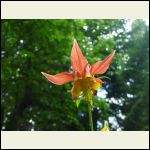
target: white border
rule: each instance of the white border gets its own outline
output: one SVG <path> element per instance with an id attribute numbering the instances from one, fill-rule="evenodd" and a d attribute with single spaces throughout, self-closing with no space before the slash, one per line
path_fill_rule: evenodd
<path id="1" fill-rule="evenodd" d="M 112 19 L 110 18 L 117 19 L 126 19 L 124 18 L 132 19 L 149 18 L 149 1 L 2 1 L 1 4 L 2 15 L 2 19 L 100 19 L 98 18 L 105 19 Z"/>
<path id="2" fill-rule="evenodd" d="M 149 132 L 139 131 L 138 132 L 134 131 L 123 132 L 117 131 L 107 131 L 109 132 L 98 131 L 94 132 L 90 131 L 80 131 L 82 132 L 76 131 L 67 132 L 63 131 L 33 131 L 28 131 L 24 132 L 20 131 L 15 132 L 11 131 L 5 131 L 1 132 L 2 136 L 1 144 L 1 148 L 6 149 L 22 149 L 20 148 L 27 149 L 47 149 L 51 148 L 64 149 L 72 149 L 70 148 L 79 149 L 109 149 L 139 149 L 148 149 L 149 145 Z"/>

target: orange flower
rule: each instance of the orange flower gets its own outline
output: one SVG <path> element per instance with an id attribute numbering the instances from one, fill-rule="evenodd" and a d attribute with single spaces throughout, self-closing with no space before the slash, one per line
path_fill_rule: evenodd
<path id="1" fill-rule="evenodd" d="M 87 60 L 86 59 L 83 55 L 80 49 L 76 40 L 74 40 L 74 41 L 71 53 L 71 64 L 73 71 L 73 73 L 65 72 L 59 73 L 55 75 L 50 75 L 46 73 L 42 72 L 43 75 L 51 82 L 58 85 L 62 85 L 68 82 L 73 82 L 73 86 L 71 91 L 72 95 L 72 98 L 75 99 L 79 96 L 82 95 L 87 99 L 85 100 L 91 100 L 92 96 L 92 94 L 98 90 L 101 86 L 103 82 L 101 79 L 97 78 L 94 77 L 95 74 L 104 74 L 107 70 L 108 69 L 113 57 L 114 57 L 115 53 L 115 51 L 114 51 L 108 56 L 103 60 L 97 62 L 91 66 L 89 65 Z"/>

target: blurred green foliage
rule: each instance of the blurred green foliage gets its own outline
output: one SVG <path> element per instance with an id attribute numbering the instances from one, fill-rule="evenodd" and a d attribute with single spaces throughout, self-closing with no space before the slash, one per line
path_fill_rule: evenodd
<path id="1" fill-rule="evenodd" d="M 98 93 L 93 96 L 93 112 L 94 130 L 100 130 L 103 126 L 105 121 L 108 121 L 111 130 L 149 130 L 149 68 L 148 70 L 149 62 L 149 31 L 143 20 L 133 20 L 131 32 L 127 30 L 126 25 L 129 21 L 125 20 L 105 19 L 98 20 L 94 19 L 80 20 L 65 20 L 2 20 L 1 47 L 1 130 L 54 130 L 58 131 L 63 130 L 82 130 L 90 130 L 88 120 L 87 104 L 81 99 L 79 107 L 73 99 L 72 101 L 70 92 L 72 84 L 68 83 L 62 86 L 55 85 L 49 82 L 42 76 L 41 71 L 46 72 L 50 74 L 54 74 L 65 71 L 71 71 L 70 62 L 70 54 L 74 38 L 76 38 L 83 53 L 91 65 L 92 64 L 104 58 L 114 50 L 116 50 L 116 55 L 109 69 L 105 74 L 107 76 L 111 78 L 111 80 L 105 79 L 102 87 Z M 102 96 L 101 96 L 104 90 L 106 94 Z"/>

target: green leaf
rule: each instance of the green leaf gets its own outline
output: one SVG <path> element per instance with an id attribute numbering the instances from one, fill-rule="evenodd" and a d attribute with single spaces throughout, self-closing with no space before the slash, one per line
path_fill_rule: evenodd
<path id="1" fill-rule="evenodd" d="M 78 108 L 81 101 L 81 99 L 78 99 L 74 102 L 76 102 L 77 109 Z"/>

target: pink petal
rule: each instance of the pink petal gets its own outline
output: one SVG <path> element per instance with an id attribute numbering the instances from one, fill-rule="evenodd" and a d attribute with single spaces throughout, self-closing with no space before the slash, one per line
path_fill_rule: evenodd
<path id="1" fill-rule="evenodd" d="M 62 85 L 68 82 L 70 82 L 74 80 L 74 78 L 72 74 L 68 72 L 65 72 L 59 73 L 55 75 L 50 75 L 46 73 L 42 72 L 41 72 L 49 81 L 53 83 L 58 85 Z"/>
<path id="2" fill-rule="evenodd" d="M 85 67 L 86 67 L 88 63 L 84 56 L 83 55 L 80 49 L 76 40 L 74 40 L 74 41 L 71 54 L 71 62 L 72 68 L 73 70 L 78 72 L 80 75 L 84 75 L 85 71 Z"/>
<path id="3" fill-rule="evenodd" d="M 101 79 L 97 78 L 94 79 L 102 85 L 103 83 L 103 81 Z"/>
<path id="4" fill-rule="evenodd" d="M 100 74 L 104 74 L 107 70 L 108 69 L 113 58 L 115 54 L 115 51 L 112 52 L 112 53 L 103 60 L 101 61 L 99 61 L 92 65 L 90 70 L 91 74 L 91 75 Z"/>

